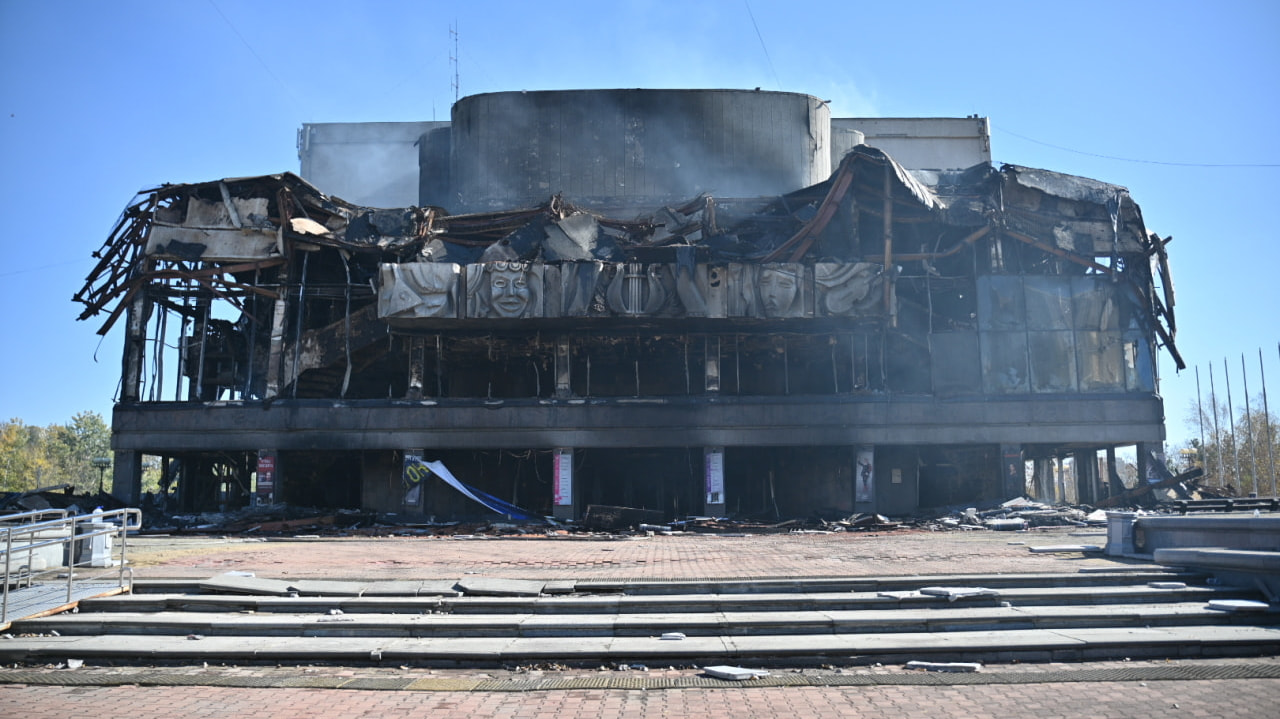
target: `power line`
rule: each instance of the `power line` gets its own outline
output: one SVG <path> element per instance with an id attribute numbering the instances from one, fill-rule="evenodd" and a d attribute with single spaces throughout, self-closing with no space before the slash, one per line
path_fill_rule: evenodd
<path id="1" fill-rule="evenodd" d="M 1269 168 L 1280 167 L 1280 163 L 1201 163 L 1162 161 L 1121 157 L 1087 152 L 1045 142 L 1028 137 L 993 124 L 992 127 L 1004 133 L 1032 143 L 1067 152 L 1104 159 L 1126 162 L 1169 166 L 1217 168 Z"/>
<path id="2" fill-rule="evenodd" d="M 755 19 L 748 0 L 744 0 L 744 4 L 747 10 L 750 19 L 757 35 L 771 72 L 774 77 L 776 86 L 779 91 L 783 89 L 779 78 L 774 67 L 766 45 Z"/>
<path id="3" fill-rule="evenodd" d="M 4 272 L 0 272 L 0 277 L 6 277 L 40 271 L 55 268 L 84 263 L 87 260 L 83 258 L 81 259 L 71 260 L 62 262 Z"/>
<path id="4" fill-rule="evenodd" d="M 208 0 L 209 3 L 246 48 L 254 57 L 264 69 L 268 75 L 272 77 L 290 97 L 296 107 L 301 106 L 297 98 L 290 89 L 271 69 L 263 59 L 249 43 L 230 20 L 223 12 L 214 0 Z"/>

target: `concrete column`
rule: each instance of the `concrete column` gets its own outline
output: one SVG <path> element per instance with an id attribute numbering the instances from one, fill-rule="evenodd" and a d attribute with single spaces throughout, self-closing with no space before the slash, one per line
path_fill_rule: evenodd
<path id="1" fill-rule="evenodd" d="M 725 516 L 727 501 L 724 478 L 724 447 L 704 447 L 704 515 L 716 517 Z"/>
<path id="2" fill-rule="evenodd" d="M 128 403 L 140 401 L 146 339 L 146 326 L 149 315 L 146 290 L 139 290 L 127 310 L 126 333 L 122 362 L 123 368 L 122 376 L 121 403 Z"/>
<path id="3" fill-rule="evenodd" d="M 1053 498 L 1055 502 L 1066 503 L 1068 502 L 1065 456 L 1059 455 L 1054 458 L 1054 484 L 1055 490 Z"/>
<path id="4" fill-rule="evenodd" d="M 1003 486 L 1004 494 L 1007 499 L 1023 496 L 1026 492 L 1025 467 L 1021 445 L 1015 444 L 1004 444 L 1000 446 L 1001 456 L 1001 470 L 1003 478 Z"/>
<path id="5" fill-rule="evenodd" d="M 555 448 L 553 456 L 553 517 L 557 519 L 576 519 L 578 515 L 577 498 L 577 492 L 574 480 L 574 464 L 573 459 L 574 453 L 572 448 Z"/>
<path id="6" fill-rule="evenodd" d="M 408 339 L 409 359 L 409 369 L 407 398 L 413 400 L 423 399 L 425 364 L 425 338 L 418 336 L 413 336 Z"/>
<path id="7" fill-rule="evenodd" d="M 709 336 L 705 338 L 704 351 L 704 370 L 705 379 L 704 388 L 707 393 L 718 393 L 720 389 L 720 336 Z"/>
<path id="8" fill-rule="evenodd" d="M 114 452 L 114 458 L 112 470 L 112 480 L 111 495 L 131 507 L 137 507 L 141 499 L 142 453 L 129 451 Z"/>
<path id="9" fill-rule="evenodd" d="M 1079 451 L 1074 454 L 1075 475 L 1077 484 L 1077 502 L 1084 504 L 1095 504 L 1099 498 L 1099 488 L 1097 478 L 1097 461 L 1096 450 L 1091 449 Z"/>
<path id="10" fill-rule="evenodd" d="M 1115 446 L 1106 448 L 1105 470 L 1108 490 L 1108 496 L 1116 496 L 1126 491 L 1118 475 Z"/>
<path id="11" fill-rule="evenodd" d="M 264 399 L 275 399 L 279 394 L 282 365 L 287 304 L 283 295 L 274 301 L 268 359 L 266 384 L 264 394 Z"/>
<path id="12" fill-rule="evenodd" d="M 1055 496 L 1054 485 L 1054 466 L 1052 458 L 1036 458 L 1034 462 L 1033 483 L 1035 500 L 1053 502 Z"/>
<path id="13" fill-rule="evenodd" d="M 555 364 L 555 396 L 559 398 L 565 398 L 572 396 L 571 383 L 571 349 L 570 340 L 566 335 L 556 339 Z"/>

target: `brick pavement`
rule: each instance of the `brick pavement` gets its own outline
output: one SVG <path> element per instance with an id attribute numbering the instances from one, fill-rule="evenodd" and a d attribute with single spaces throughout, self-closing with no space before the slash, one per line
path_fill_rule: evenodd
<path id="1" fill-rule="evenodd" d="M 189 668 L 178 667 L 171 686 L 141 686 L 94 679 L 93 672 L 110 672 L 109 668 L 84 669 L 65 685 L 0 684 L 0 717 L 62 718 L 79 714 L 149 717 L 344 717 L 428 715 L 435 717 L 594 717 L 697 716 L 708 719 L 778 716 L 835 718 L 876 716 L 1063 717 L 1280 717 L 1280 679 L 1055 682 L 1048 672 L 1042 683 L 919 685 L 743 687 L 680 689 L 571 689 L 540 691 L 401 691 L 213 686 L 180 675 Z M 138 577 L 201 577 L 232 570 L 254 571 L 258 576 L 371 579 L 456 578 L 468 573 L 513 578 L 568 579 L 663 579 L 897 575 L 967 573 L 1065 572 L 1123 564 L 1095 555 L 1031 554 L 1027 545 L 1104 543 L 1104 537 L 1071 528 L 1031 533 L 936 533 L 920 532 L 761 535 L 746 537 L 696 535 L 601 539 L 572 538 L 450 539 L 398 537 L 296 541 L 247 541 L 243 538 L 148 538 L 130 542 Z M 241 677 L 318 676 L 309 672 L 376 678 L 398 670 L 370 668 L 243 667 L 218 668 Z M 1049 671 L 1046 665 L 1003 668 L 1007 671 Z M 462 678 L 475 673 L 459 670 L 434 676 Z M 900 666 L 859 671 L 901 671 Z"/>
<path id="2" fill-rule="evenodd" d="M 700 717 L 704 719 L 747 719 L 751 717 L 900 717 L 945 716 L 1052 719 L 1085 717 L 1143 719 L 1280 717 L 1280 680 L 1224 680 L 1216 681 L 1125 682 L 1104 684 L 1070 683 L 1015 685 L 740 688 L 653 691 L 577 690 L 553 692 L 424 692 L 305 689 L 239 689 L 216 687 L 124 687 L 0 685 L 0 716 L 30 719 L 62 719 L 76 715 L 127 716 L 133 719 L 196 717 L 239 719 L 255 715 L 279 719 L 298 719 L 418 716 L 444 717 L 509 717 L 513 719 L 584 719 L 602 717 Z"/>
<path id="3" fill-rule="evenodd" d="M 383 579 L 421 579 L 456 578 L 468 573 L 511 578 L 550 579 L 650 579 L 849 576 L 975 573 L 1073 572 L 1083 567 L 1104 567 L 1119 564 L 1102 556 L 1031 554 L 1026 546 L 1058 544 L 1106 544 L 1100 529 L 1056 528 L 1028 533 L 899 531 L 878 533 L 780 534 L 746 536 L 692 535 L 590 539 L 572 537 L 471 539 L 418 537 L 350 538 L 266 541 L 243 538 L 147 538 L 131 541 L 130 553 L 139 577 L 205 577 L 232 570 L 253 571 L 260 577 Z"/>

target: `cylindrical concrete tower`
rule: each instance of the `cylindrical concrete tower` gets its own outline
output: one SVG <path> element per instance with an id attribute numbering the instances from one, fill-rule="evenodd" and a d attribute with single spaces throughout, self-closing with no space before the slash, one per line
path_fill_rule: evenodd
<path id="1" fill-rule="evenodd" d="M 829 108 L 815 97 L 796 93 L 728 90 L 649 90 L 631 89 L 489 93 L 459 99 L 452 110 L 452 196 L 462 206 L 457 209 L 480 210 L 537 202 L 559 192 L 574 203 L 620 206 L 658 204 L 707 192 L 719 197 L 750 197 L 782 194 L 826 179 L 831 172 Z"/>

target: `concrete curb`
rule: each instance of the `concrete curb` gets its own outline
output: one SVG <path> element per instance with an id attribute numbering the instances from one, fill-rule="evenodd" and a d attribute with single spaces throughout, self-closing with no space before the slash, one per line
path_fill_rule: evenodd
<path id="1" fill-rule="evenodd" d="M 1192 666 L 1182 665 L 1046 671 L 953 673 L 918 672 L 812 675 L 773 672 L 770 676 L 744 681 L 721 680 L 699 674 L 675 677 L 648 677 L 642 672 L 603 672 L 597 677 L 482 678 L 309 676 L 293 675 L 280 677 L 207 675 L 195 675 L 160 669 L 109 675 L 73 670 L 0 670 L 0 685 L 112 687 L 133 685 L 154 687 L 201 686 L 244 688 L 305 688 L 377 691 L 474 692 L 516 692 L 591 689 L 649 691 L 656 690 L 710 688 L 829 687 L 937 685 L 1016 685 L 1062 683 L 1216 680 L 1280 679 L 1280 664 L 1220 664 Z"/>

